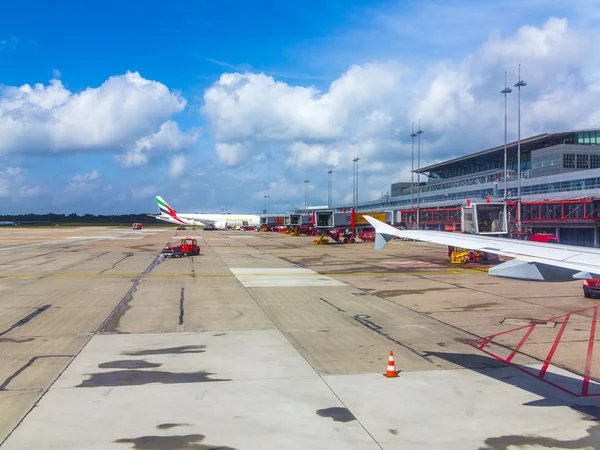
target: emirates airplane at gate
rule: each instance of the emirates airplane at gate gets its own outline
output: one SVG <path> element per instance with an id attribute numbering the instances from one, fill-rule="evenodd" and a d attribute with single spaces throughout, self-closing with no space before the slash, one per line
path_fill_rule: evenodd
<path id="1" fill-rule="evenodd" d="M 233 214 L 229 213 L 225 214 L 198 214 L 178 213 L 172 208 L 158 195 L 156 199 L 161 214 L 157 216 L 151 216 L 160 220 L 181 225 L 187 225 L 202 226 L 213 225 L 218 229 L 225 229 L 228 227 L 234 227 L 238 226 L 243 227 L 255 227 L 260 225 L 260 216 L 256 215 L 240 214 Z"/>

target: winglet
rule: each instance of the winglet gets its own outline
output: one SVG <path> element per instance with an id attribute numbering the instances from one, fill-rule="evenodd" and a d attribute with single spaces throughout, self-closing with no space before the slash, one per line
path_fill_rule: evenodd
<path id="1" fill-rule="evenodd" d="M 362 216 L 375 228 L 376 235 L 375 244 L 375 250 L 380 250 L 391 240 L 396 236 L 399 236 L 398 230 L 395 228 L 376 219 L 367 215 Z"/>

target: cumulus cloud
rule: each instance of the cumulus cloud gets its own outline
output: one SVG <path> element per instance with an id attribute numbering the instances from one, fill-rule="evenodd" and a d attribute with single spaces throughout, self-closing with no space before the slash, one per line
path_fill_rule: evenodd
<path id="1" fill-rule="evenodd" d="M 99 169 L 93 169 L 90 173 L 80 174 L 76 174 L 71 180 L 66 190 L 70 192 L 81 192 L 86 191 L 96 186 L 101 179 L 101 175 Z"/>
<path id="2" fill-rule="evenodd" d="M 36 196 L 40 193 L 40 187 L 31 185 L 32 181 L 29 177 L 26 171 L 20 167 L 8 167 L 4 169 L 0 168 L 0 198 L 24 198 Z"/>
<path id="3" fill-rule="evenodd" d="M 424 64 L 421 72 L 399 62 L 375 63 L 353 66 L 323 90 L 310 86 L 295 86 L 258 73 L 226 73 L 205 92 L 202 112 L 211 122 L 217 156 L 223 165 L 233 167 L 253 166 L 257 160 L 270 161 L 292 178 L 301 178 L 305 169 L 321 170 L 321 187 L 326 186 L 326 171 L 329 166 L 347 175 L 339 178 L 342 192 L 352 192 L 352 159 L 356 150 L 360 150 L 360 170 L 364 185 L 361 198 L 372 197 L 388 189 L 389 182 L 410 179 L 411 153 L 411 122 L 420 119 L 425 133 L 421 138 L 421 166 L 500 144 L 503 137 L 503 98 L 500 94 L 507 69 L 511 87 L 517 80 L 517 63 L 522 62 L 522 77 L 529 84 L 521 91 L 522 136 L 560 130 L 600 126 L 600 107 L 596 99 L 600 86 L 596 62 L 599 51 L 590 45 L 598 37 L 592 32 L 572 29 L 565 18 L 550 18 L 541 26 L 525 25 L 509 36 L 493 35 L 471 54 L 459 61 L 447 61 Z M 509 98 L 509 139 L 516 138 L 516 91 Z"/>
<path id="4" fill-rule="evenodd" d="M 184 172 L 186 168 L 186 157 L 183 155 L 177 155 L 172 158 L 170 162 L 169 172 L 169 176 L 174 179 L 180 177 Z"/>
<path id="5" fill-rule="evenodd" d="M 397 92 L 402 71 L 397 63 L 352 66 L 342 77 L 332 83 L 327 92 L 322 93 L 313 87 L 291 86 L 263 74 L 241 73 L 223 74 L 218 81 L 205 92 L 203 112 L 211 121 L 217 141 L 217 154 L 223 163 L 232 166 L 242 164 L 261 151 L 261 143 L 294 142 L 329 143 L 358 136 L 367 136 L 381 132 L 392 123 L 394 104 L 388 93 Z M 300 147 L 296 144 L 287 147 L 292 156 Z"/>
<path id="6" fill-rule="evenodd" d="M 196 133 L 185 134 L 171 118 L 174 114 L 183 110 L 187 102 L 182 96 L 169 90 L 167 86 L 158 82 L 145 79 L 137 72 L 127 72 L 126 74 L 111 77 L 100 86 L 75 93 L 71 92 L 56 77 L 47 85 L 0 86 L 0 154 L 21 153 L 29 152 L 53 154 L 93 151 L 125 152 L 125 165 L 134 166 L 148 162 L 148 154 L 158 150 L 172 151 L 191 147 L 198 137 Z"/>

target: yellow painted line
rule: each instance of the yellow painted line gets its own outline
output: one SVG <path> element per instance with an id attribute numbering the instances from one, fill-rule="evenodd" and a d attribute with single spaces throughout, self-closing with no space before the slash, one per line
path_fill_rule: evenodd
<path id="1" fill-rule="evenodd" d="M 49 279 L 92 278 L 104 278 L 108 277 L 127 278 L 139 277 L 146 278 L 192 277 L 235 277 L 236 275 L 232 273 L 177 273 L 155 274 L 125 273 L 101 274 L 67 273 L 58 273 L 60 274 L 42 275 L 0 275 L 0 279 Z M 419 271 L 369 272 L 347 273 L 329 273 L 263 274 L 259 273 L 253 274 L 244 274 L 238 275 L 244 277 L 248 276 L 253 277 L 317 277 L 322 276 L 337 277 L 360 276 L 395 275 L 408 275 L 437 274 L 441 275 L 448 274 L 461 274 L 461 271 L 449 269 L 443 269 L 436 271 Z"/>

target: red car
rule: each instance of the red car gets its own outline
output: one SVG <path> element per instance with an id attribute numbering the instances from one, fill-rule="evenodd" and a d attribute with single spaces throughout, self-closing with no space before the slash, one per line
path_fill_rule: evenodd
<path id="1" fill-rule="evenodd" d="M 590 298 L 595 295 L 600 295 L 600 280 L 584 280 L 583 287 L 584 295 L 586 298 Z"/>

